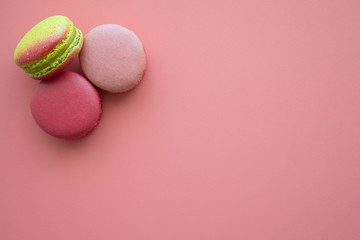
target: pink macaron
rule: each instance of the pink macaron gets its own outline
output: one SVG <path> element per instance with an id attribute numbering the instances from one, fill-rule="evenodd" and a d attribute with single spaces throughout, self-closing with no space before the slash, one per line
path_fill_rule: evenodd
<path id="1" fill-rule="evenodd" d="M 101 105 L 101 100 L 98 92 L 87 79 L 77 73 L 65 71 L 46 81 L 41 81 L 36 88 L 31 100 L 31 110 L 34 118 L 37 123 L 44 131 L 53 136 L 65 139 L 79 139 L 86 136 L 93 131 L 98 124 L 100 120 L 102 112 Z"/>
<path id="2" fill-rule="evenodd" d="M 146 68 L 146 57 L 143 46 L 141 42 L 135 33 L 124 27 L 114 24 L 105 24 L 94 28 L 86 34 L 82 50 L 80 54 L 80 63 L 83 71 L 87 78 L 96 86 L 103 90 L 114 93 L 119 93 L 128 91 L 135 87 L 142 79 Z"/>

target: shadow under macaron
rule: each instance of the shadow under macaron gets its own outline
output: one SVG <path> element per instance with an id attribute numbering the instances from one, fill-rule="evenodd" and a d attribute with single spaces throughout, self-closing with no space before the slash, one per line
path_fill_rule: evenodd
<path id="1" fill-rule="evenodd" d="M 79 57 L 77 56 L 65 69 L 65 71 L 68 71 L 75 72 L 85 77 L 86 77 L 81 68 L 80 61 L 79 62 Z"/>

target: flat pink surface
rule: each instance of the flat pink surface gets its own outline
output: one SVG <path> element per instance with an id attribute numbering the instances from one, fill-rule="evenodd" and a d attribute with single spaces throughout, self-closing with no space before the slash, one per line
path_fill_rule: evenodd
<path id="1" fill-rule="evenodd" d="M 58 3 L 43 0 L 23 1 L 4 0 L 1 5 L 1 76 L 0 101 L 2 113 L 0 120 L 0 240 L 116 240 L 356 240 L 360 239 L 360 3 L 356 0 L 218 0 L 125 0 L 79 1 L 65 0 Z M 136 89 L 124 95 L 103 94 L 103 115 L 99 126 L 87 139 L 73 142 L 56 139 L 43 132 L 33 120 L 29 107 L 31 95 L 38 82 L 30 79 L 13 62 L 13 51 L 24 33 L 38 21 L 55 14 L 67 15 L 85 34 L 95 26 L 106 23 L 120 24 L 134 31 L 141 39 L 147 52 L 148 67 L 144 80 Z M 78 60 L 69 69 L 79 72 Z"/>

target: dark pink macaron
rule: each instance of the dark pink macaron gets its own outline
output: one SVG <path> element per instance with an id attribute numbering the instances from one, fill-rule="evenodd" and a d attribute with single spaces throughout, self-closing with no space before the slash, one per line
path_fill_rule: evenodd
<path id="1" fill-rule="evenodd" d="M 101 100 L 98 92 L 85 77 L 73 72 L 63 72 L 53 78 L 46 81 L 42 81 L 36 88 L 31 100 L 31 108 L 32 114 L 36 122 L 44 131 L 53 136 L 65 139 L 79 139 L 86 136 L 91 133 L 98 124 L 100 120 L 102 112 L 101 105 Z"/>

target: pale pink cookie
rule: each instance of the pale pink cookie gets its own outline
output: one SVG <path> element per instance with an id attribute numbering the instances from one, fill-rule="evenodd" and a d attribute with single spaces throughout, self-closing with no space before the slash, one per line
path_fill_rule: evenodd
<path id="1" fill-rule="evenodd" d="M 114 93 L 118 93 L 125 92 L 135 87 L 141 80 L 145 71 L 146 65 L 146 56 L 141 42 L 137 36 L 131 31 L 121 26 L 113 24 L 106 24 L 93 28 L 85 37 L 83 47 L 80 56 L 80 63 L 83 71 L 87 78 L 96 86 L 103 90 Z"/>

